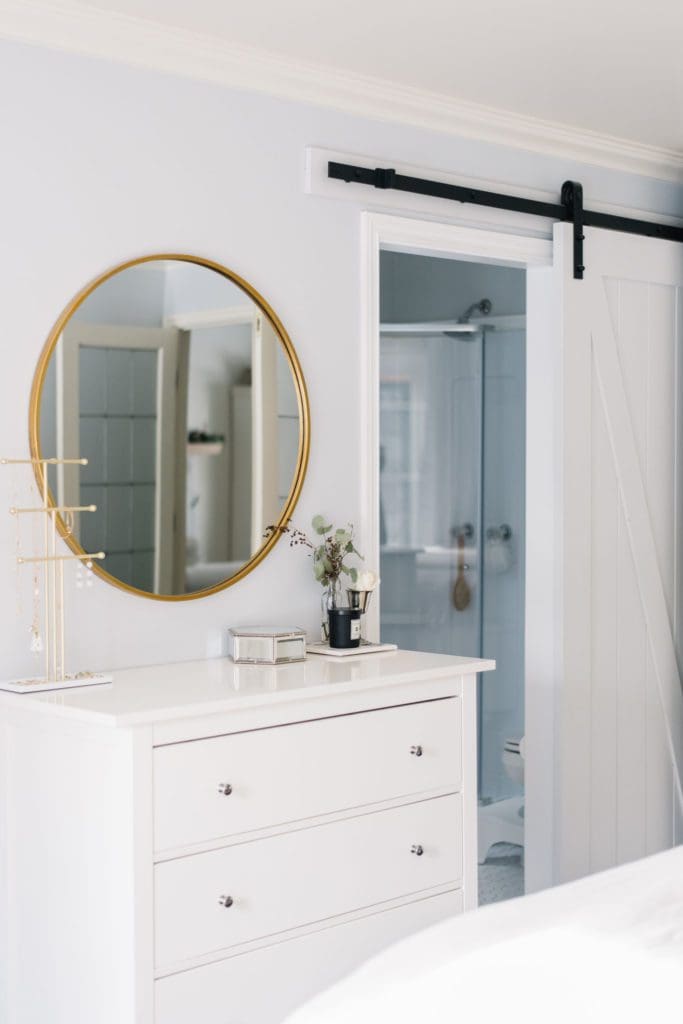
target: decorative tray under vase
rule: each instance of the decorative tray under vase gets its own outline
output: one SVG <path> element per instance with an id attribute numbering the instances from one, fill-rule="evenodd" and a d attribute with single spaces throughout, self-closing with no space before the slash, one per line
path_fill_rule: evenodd
<path id="1" fill-rule="evenodd" d="M 320 642 L 307 644 L 305 653 L 337 658 L 341 657 L 358 656 L 376 653 L 395 651 L 399 648 L 396 644 L 384 643 L 371 643 L 368 641 L 362 641 L 359 647 L 341 648 L 331 648 L 328 643 Z"/>

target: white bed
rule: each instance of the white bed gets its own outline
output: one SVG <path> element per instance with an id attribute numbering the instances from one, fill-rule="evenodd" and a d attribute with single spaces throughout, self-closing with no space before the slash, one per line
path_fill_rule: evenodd
<path id="1" fill-rule="evenodd" d="M 683 1021 L 683 847 L 538 894 L 488 907 L 435 926 L 391 947 L 290 1016 L 287 1024 L 509 1024 L 659 1024 Z"/>

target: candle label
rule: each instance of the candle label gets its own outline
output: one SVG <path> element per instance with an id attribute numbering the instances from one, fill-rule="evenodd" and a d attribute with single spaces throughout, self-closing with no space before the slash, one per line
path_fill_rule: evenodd
<path id="1" fill-rule="evenodd" d="M 351 620 L 350 627 L 350 636 L 351 640 L 355 640 L 360 638 L 361 634 L 361 624 L 360 619 Z"/>

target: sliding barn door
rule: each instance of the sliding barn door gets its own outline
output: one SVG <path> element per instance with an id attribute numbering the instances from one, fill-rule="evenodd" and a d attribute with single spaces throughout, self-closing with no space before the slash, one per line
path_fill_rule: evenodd
<path id="1" fill-rule="evenodd" d="M 563 881 L 647 855 L 682 842 L 683 700 L 681 688 L 683 624 L 683 245 L 594 229 L 586 229 L 584 281 L 572 279 L 571 225 L 556 226 L 555 269 L 562 308 L 562 523 L 558 538 L 562 575 L 560 673 L 558 712 L 555 853 L 557 881 Z"/>

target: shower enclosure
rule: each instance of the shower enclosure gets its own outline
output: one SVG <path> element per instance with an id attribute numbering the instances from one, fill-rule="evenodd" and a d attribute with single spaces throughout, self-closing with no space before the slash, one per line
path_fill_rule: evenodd
<path id="1" fill-rule="evenodd" d="M 519 778 L 506 769 L 524 732 L 524 509 L 525 480 L 525 317 L 488 315 L 492 308 L 476 301 L 459 321 L 382 325 L 380 357 L 380 450 L 381 638 L 409 649 L 495 658 L 498 668 L 479 680 L 479 786 L 480 814 L 493 805 L 513 810 L 521 843 L 523 833 L 522 790 Z"/>

